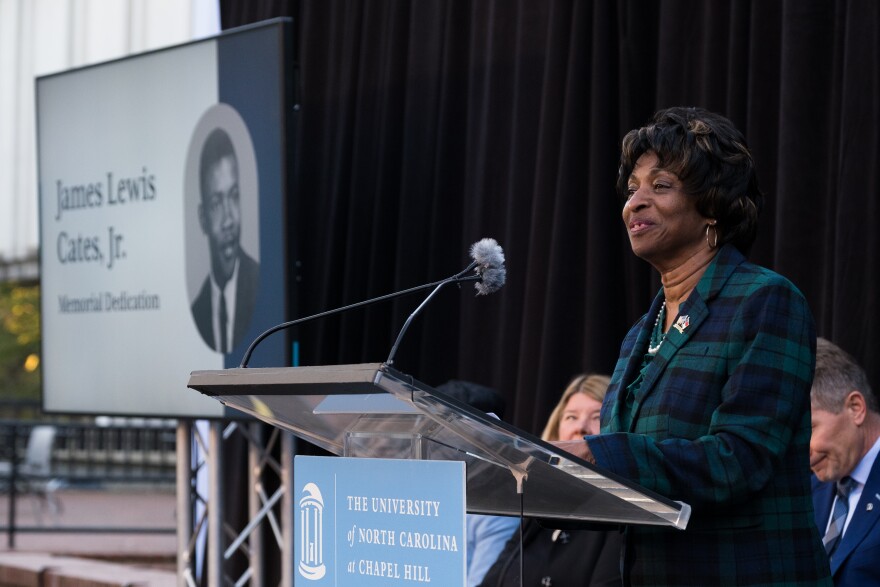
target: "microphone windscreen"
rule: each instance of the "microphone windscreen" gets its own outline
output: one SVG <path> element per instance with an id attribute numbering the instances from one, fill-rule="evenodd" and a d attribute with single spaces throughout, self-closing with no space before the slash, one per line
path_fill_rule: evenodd
<path id="1" fill-rule="evenodd" d="M 491 238 L 483 238 L 471 246 L 470 253 L 472 258 L 480 265 L 486 267 L 502 267 L 505 261 L 503 252 L 501 248 L 495 240 Z"/>
<path id="2" fill-rule="evenodd" d="M 477 263 L 476 271 L 481 277 L 481 281 L 474 284 L 479 295 L 487 295 L 496 291 L 504 285 L 506 278 L 506 270 L 504 266 L 505 259 L 502 249 L 494 239 L 485 237 L 471 246 L 470 254 Z"/>
<path id="3" fill-rule="evenodd" d="M 477 289 L 478 295 L 487 295 L 493 293 L 499 289 L 504 285 L 506 277 L 506 271 L 504 267 L 499 268 L 493 268 L 487 269 L 481 272 L 482 278 L 480 282 L 475 283 L 475 289 Z"/>

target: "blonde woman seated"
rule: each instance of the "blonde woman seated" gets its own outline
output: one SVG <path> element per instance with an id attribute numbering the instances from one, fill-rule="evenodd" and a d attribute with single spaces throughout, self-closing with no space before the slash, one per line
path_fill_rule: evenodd
<path id="1" fill-rule="evenodd" d="M 569 586 L 618 586 L 622 583 L 619 568 L 621 537 L 619 530 L 559 530 L 543 526 L 533 519 L 529 519 L 524 523 L 522 578 L 520 583 L 519 533 L 515 532 L 481 583 L 481 587 L 534 586 L 564 587 Z M 542 439 L 547 441 L 580 440 L 586 435 L 599 433 L 599 412 L 610 380 L 608 376 L 583 374 L 575 377 L 567 387 L 552 413 L 542 434 Z"/>

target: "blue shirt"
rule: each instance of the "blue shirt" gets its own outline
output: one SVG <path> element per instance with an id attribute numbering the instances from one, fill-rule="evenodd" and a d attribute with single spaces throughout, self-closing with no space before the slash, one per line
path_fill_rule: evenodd
<path id="1" fill-rule="evenodd" d="M 467 544 L 467 587 L 475 587 L 481 583 L 485 575 L 497 559 L 511 535 L 518 526 L 520 521 L 517 517 L 472 514 L 468 514 L 466 518 Z"/>

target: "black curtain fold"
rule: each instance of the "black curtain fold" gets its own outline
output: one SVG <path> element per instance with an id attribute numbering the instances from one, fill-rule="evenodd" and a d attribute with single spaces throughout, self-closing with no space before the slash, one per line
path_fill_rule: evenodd
<path id="1" fill-rule="evenodd" d="M 880 344 L 880 325 L 875 314 L 880 250 L 877 233 L 880 106 L 880 8 L 871 0 L 590 1 L 586 0 L 391 0 L 221 1 L 225 29 L 280 15 L 294 16 L 300 85 L 291 235 L 297 242 L 302 280 L 291 292 L 301 316 L 445 277 L 468 265 L 468 245 L 485 236 L 497 238 L 508 259 L 508 284 L 492 297 L 476 297 L 471 287 L 440 293 L 414 322 L 398 353 L 395 366 L 432 385 L 457 377 L 495 387 L 506 396 L 508 421 L 538 433 L 569 378 L 582 370 L 611 373 L 625 331 L 644 312 L 660 284 L 651 268 L 631 254 L 620 217 L 621 202 L 614 190 L 620 137 L 648 120 L 657 109 L 673 105 L 697 105 L 728 115 L 748 137 L 767 202 L 751 259 L 785 274 L 807 295 L 820 333 L 856 355 L 877 386 L 880 369 L 870 358 Z M 384 361 L 401 325 L 423 296 L 415 295 L 307 325 L 296 332 L 304 364 Z"/>

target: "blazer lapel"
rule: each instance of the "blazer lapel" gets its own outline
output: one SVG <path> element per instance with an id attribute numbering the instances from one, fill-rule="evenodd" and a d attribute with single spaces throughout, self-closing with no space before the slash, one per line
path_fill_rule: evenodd
<path id="1" fill-rule="evenodd" d="M 693 292 L 686 302 L 682 304 L 677 319 L 667 333 L 666 338 L 646 371 L 644 379 L 636 395 L 636 402 L 642 402 L 653 390 L 655 385 L 679 350 L 691 337 L 708 315 L 708 308 L 703 300 Z"/>
<path id="2" fill-rule="evenodd" d="M 634 344 L 630 351 L 627 364 L 622 381 L 627 382 L 628 386 L 636 377 L 640 369 L 644 356 L 644 350 L 648 347 L 650 338 L 654 323 L 663 301 L 662 289 L 655 297 L 648 312 L 644 317 L 642 326 L 638 333 Z"/>
<path id="3" fill-rule="evenodd" d="M 832 576 L 843 563 L 878 523 L 878 516 L 880 516 L 880 458 L 878 457 L 873 466 L 849 524 L 831 560 Z"/>
<path id="4" fill-rule="evenodd" d="M 731 245 L 725 245 L 716 255 L 701 278 L 697 286 L 684 303 L 680 307 L 678 316 L 668 331 L 665 339 L 658 352 L 646 370 L 645 377 L 635 395 L 634 400 L 637 404 L 634 413 L 638 414 L 640 405 L 651 392 L 676 354 L 692 337 L 709 315 L 707 302 L 716 297 L 737 266 L 745 260 L 741 253 Z M 649 316 L 656 316 L 662 302 L 662 289 L 654 302 L 641 331 L 634 349 L 646 348 L 646 343 L 654 323 Z M 637 375 L 641 362 L 642 354 L 631 353 L 624 381 L 632 382 Z"/>
<path id="5" fill-rule="evenodd" d="M 627 349 L 625 344 L 622 351 L 629 354 L 626 357 L 626 363 L 616 396 L 610 404 L 611 410 L 609 421 L 614 423 L 611 429 L 623 431 L 629 430 L 634 421 L 630 409 L 626 406 L 629 393 L 627 388 L 638 376 L 649 341 L 654 322 L 663 300 L 663 294 L 662 289 L 655 298 L 648 312 L 641 320 L 641 325 L 631 346 Z"/>

